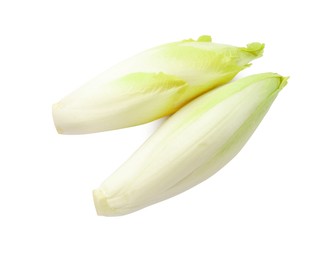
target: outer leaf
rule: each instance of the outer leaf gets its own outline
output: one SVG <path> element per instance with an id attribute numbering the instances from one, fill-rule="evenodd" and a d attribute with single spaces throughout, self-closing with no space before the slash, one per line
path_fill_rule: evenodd
<path id="1" fill-rule="evenodd" d="M 194 100 L 172 116 L 144 143 L 140 149 L 112 175 L 94 192 L 95 205 L 99 215 L 111 216 L 127 214 L 178 194 L 194 186 L 208 178 L 220 169 L 227 163 L 240 151 L 261 121 L 279 92 L 287 84 L 287 79 L 273 73 L 265 73 L 247 77 L 213 90 Z"/>
<path id="2" fill-rule="evenodd" d="M 53 116 L 55 125 L 59 133 L 66 134 L 79 134 L 103 131 L 133 126 L 149 122 L 162 117 L 172 114 L 189 101 L 202 94 L 229 81 L 240 71 L 249 65 L 250 61 L 262 56 L 264 45 L 259 43 L 251 43 L 246 48 L 242 48 L 212 43 L 210 36 L 201 36 L 197 41 L 189 40 L 163 45 L 144 52 L 123 62 L 100 75 L 69 95 L 53 106 Z"/>

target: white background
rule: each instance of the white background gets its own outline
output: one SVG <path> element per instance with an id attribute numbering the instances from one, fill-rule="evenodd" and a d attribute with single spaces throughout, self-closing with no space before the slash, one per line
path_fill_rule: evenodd
<path id="1" fill-rule="evenodd" d="M 0 212 L 0 259 L 229 259 L 266 259 L 333 259 L 333 159 L 332 122 L 333 104 L 332 67 L 333 50 L 332 31 L 332 9 L 328 0 L 306 1 L 236 1 L 180 1 L 127 0 L 115 1 L 46 1 L 29 1 L 1 0 L 0 5 Z M 80 136 L 64 136 L 56 134 L 51 117 L 51 105 L 88 80 L 120 61 L 155 45 L 210 34 L 215 42 L 244 46 L 249 42 L 260 41 L 266 44 L 264 57 L 253 62 L 253 66 L 238 76 L 270 71 L 291 77 L 288 86 L 282 91 L 264 120 L 248 143 L 235 159 L 211 179 L 181 195 L 127 216 L 112 218 L 98 217 L 95 212 L 91 192 L 129 156 L 158 127 L 158 122 L 123 130 Z"/>

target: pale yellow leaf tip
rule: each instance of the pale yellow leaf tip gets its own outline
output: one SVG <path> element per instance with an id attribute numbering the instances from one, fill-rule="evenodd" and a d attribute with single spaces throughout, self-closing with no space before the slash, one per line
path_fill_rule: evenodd
<path id="1" fill-rule="evenodd" d="M 199 37 L 197 41 L 200 42 L 212 42 L 212 37 L 208 35 L 203 35 Z"/>
<path id="2" fill-rule="evenodd" d="M 281 83 L 279 87 L 279 90 L 281 90 L 287 85 L 289 77 L 282 77 Z"/>
<path id="3" fill-rule="evenodd" d="M 182 42 L 212 42 L 212 37 L 209 35 L 201 35 L 196 41 L 192 39 L 193 38 L 183 40 Z"/>
<path id="4" fill-rule="evenodd" d="M 94 190 L 93 193 L 93 197 L 96 210 L 97 214 L 97 215 L 102 216 L 108 216 L 109 214 L 110 208 L 107 202 L 107 200 L 104 194 L 99 190 Z"/>
<path id="5" fill-rule="evenodd" d="M 264 43 L 255 42 L 247 44 L 247 47 L 241 49 L 247 52 L 252 54 L 257 57 L 261 57 L 262 56 L 264 51 L 265 45 Z"/>

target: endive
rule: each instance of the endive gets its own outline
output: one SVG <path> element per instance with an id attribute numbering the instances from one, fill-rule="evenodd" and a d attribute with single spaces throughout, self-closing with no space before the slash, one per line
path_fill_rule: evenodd
<path id="1" fill-rule="evenodd" d="M 100 188 L 94 191 L 94 200 L 98 215 L 111 216 L 127 214 L 176 195 L 196 185 L 211 176 L 225 165 L 240 151 L 261 121 L 279 92 L 287 84 L 287 79 L 275 73 L 265 73 L 247 77 L 213 90 L 199 97 L 185 106 L 169 118 L 118 170 L 101 184 Z"/>
<path id="2" fill-rule="evenodd" d="M 59 133 L 66 134 L 80 134 L 97 132 L 133 126 L 149 122 L 173 113 L 192 99 L 208 91 L 229 81 L 240 71 L 248 66 L 250 61 L 262 56 L 264 45 L 259 43 L 250 43 L 244 48 L 212 43 L 210 36 L 201 36 L 197 41 L 189 40 L 167 44 L 148 50 L 115 66 L 84 85 L 53 106 L 53 116 L 55 125 Z"/>

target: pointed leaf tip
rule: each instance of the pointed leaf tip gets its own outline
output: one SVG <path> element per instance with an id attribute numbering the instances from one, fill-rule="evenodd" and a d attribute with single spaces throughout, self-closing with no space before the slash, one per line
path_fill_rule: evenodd
<path id="1" fill-rule="evenodd" d="M 264 51 L 265 45 L 265 44 L 257 42 L 255 42 L 247 44 L 247 47 L 243 49 L 246 51 L 253 54 L 254 55 L 258 57 L 262 56 Z"/>
<path id="2" fill-rule="evenodd" d="M 279 90 L 281 90 L 286 86 L 288 82 L 289 76 L 287 77 L 282 77 L 281 79 L 281 83 L 279 87 Z"/>
<path id="3" fill-rule="evenodd" d="M 197 41 L 200 42 L 212 42 L 212 37 L 209 35 L 203 35 L 199 37 Z"/>

